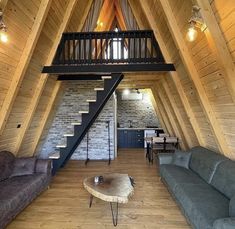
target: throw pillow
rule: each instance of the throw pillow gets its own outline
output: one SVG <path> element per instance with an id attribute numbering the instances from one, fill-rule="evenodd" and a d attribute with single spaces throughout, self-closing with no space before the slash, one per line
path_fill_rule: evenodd
<path id="1" fill-rule="evenodd" d="M 4 151 L 0 152 L 0 181 L 7 179 L 11 175 L 13 168 L 13 167 L 15 156 L 11 153 L 7 151 Z"/>
<path id="2" fill-rule="evenodd" d="M 16 158 L 14 164 L 13 173 L 12 171 L 11 177 L 26 175 L 30 175 L 34 174 L 35 168 L 36 158 L 34 157 L 30 157 L 26 158 Z"/>
<path id="3" fill-rule="evenodd" d="M 179 151 L 180 150 L 176 150 L 173 156 L 173 159 L 172 164 L 182 167 L 187 168 L 188 170 L 189 166 L 189 163 L 191 155 L 191 153 Z"/>

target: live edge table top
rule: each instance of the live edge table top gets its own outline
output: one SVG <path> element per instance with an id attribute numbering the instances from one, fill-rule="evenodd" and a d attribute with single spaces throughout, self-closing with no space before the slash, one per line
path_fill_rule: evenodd
<path id="1" fill-rule="evenodd" d="M 98 184 L 94 182 L 94 177 L 90 177 L 85 179 L 83 183 L 86 190 L 92 195 L 104 201 L 111 202 L 122 203 L 126 203 L 128 202 L 128 198 L 134 193 L 134 189 L 132 185 L 131 184 L 128 174 L 110 173 L 112 174 L 103 174 L 103 182 Z"/>

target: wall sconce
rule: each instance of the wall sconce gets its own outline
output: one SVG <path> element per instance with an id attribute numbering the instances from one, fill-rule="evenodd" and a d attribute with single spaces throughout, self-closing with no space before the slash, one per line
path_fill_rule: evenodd
<path id="1" fill-rule="evenodd" d="M 7 28 L 4 22 L 3 21 L 3 13 L 1 9 L 0 11 L 0 41 L 6 43 L 8 41 L 8 37 L 6 31 L 7 33 Z"/>
<path id="2" fill-rule="evenodd" d="M 189 20 L 189 27 L 186 35 L 186 39 L 190 42 L 192 42 L 196 40 L 198 34 L 197 29 L 198 28 L 203 32 L 207 28 L 206 24 L 205 24 L 200 12 L 200 8 L 196 5 L 195 4 L 192 8 L 192 15 L 190 19 Z"/>

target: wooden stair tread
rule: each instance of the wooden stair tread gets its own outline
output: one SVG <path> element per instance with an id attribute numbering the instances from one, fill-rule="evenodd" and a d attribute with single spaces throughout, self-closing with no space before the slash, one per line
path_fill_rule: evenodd
<path id="1" fill-rule="evenodd" d="M 60 157 L 60 152 L 55 152 L 49 155 L 49 159 L 59 159 Z"/>

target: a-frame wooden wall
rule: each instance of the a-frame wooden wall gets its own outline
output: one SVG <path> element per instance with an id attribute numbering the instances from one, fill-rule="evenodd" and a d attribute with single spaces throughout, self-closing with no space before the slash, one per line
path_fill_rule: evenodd
<path id="1" fill-rule="evenodd" d="M 188 20 L 191 15 L 192 1 L 185 0 L 128 0 L 140 29 L 152 29 L 158 41 L 163 54 L 167 62 L 174 62 L 177 71 L 162 75 L 158 74 L 143 78 L 140 74 L 136 85 L 152 88 L 153 102 L 165 130 L 171 134 L 177 135 L 182 141 L 181 147 L 185 149 L 199 144 L 203 146 L 223 153 L 229 157 L 235 159 L 235 40 L 235 0 L 197 0 L 193 1 L 200 6 L 203 17 L 208 27 L 204 33 L 199 32 L 199 38 L 193 43 L 186 42 L 185 36 L 188 26 Z M 33 155 L 40 144 L 46 136 L 48 124 L 56 108 L 56 102 L 63 91 L 63 87 L 54 79 L 40 73 L 43 65 L 51 63 L 61 35 L 62 31 L 80 31 L 91 5 L 92 1 L 72 0 L 39 0 L 26 1 L 9 0 L 1 2 L 1 7 L 4 11 L 4 18 L 7 25 L 10 40 L 8 44 L 0 44 L 0 150 L 10 150 L 18 156 Z M 115 16 L 121 27 L 125 27 L 118 1 L 110 1 L 117 11 L 101 15 L 105 25 L 103 29 L 107 30 L 111 28 Z M 134 76 L 130 75 L 125 77 L 121 87 L 129 85 Z M 105 2 L 107 8 L 108 1 Z"/>

